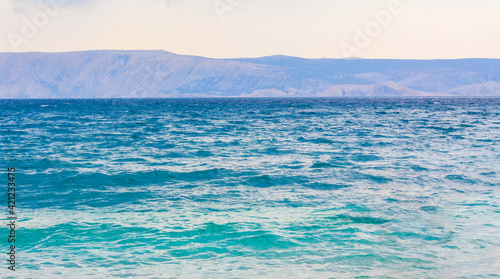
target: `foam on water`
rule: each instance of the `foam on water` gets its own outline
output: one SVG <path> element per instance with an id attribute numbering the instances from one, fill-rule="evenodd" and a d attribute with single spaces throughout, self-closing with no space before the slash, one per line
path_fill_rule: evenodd
<path id="1" fill-rule="evenodd" d="M 112 277 L 177 278 L 321 278 L 367 276 L 390 278 L 411 277 L 500 277 L 499 199 L 500 173 L 500 99 L 471 99 L 247 99 L 0 101 L 0 145 L 3 155 L 1 165 L 17 167 L 19 229 L 18 234 L 18 276 L 25 278 L 105 278 Z"/>

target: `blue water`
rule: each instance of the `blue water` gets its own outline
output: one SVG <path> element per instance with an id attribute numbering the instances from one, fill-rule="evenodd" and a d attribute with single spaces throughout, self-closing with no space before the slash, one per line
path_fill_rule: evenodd
<path id="1" fill-rule="evenodd" d="M 419 99 L 198 99 L 156 100 L 0 100 L 0 129 L 1 165 L 4 176 L 2 199 L 6 200 L 6 168 L 12 166 L 17 169 L 17 195 L 19 226 L 17 238 L 18 270 L 14 273 L 7 270 L 6 255 L 2 252 L 0 276 L 21 278 L 348 278 L 368 276 L 378 278 L 483 278 L 500 277 L 500 98 Z M 6 237 L 2 237 L 1 250 L 7 251 Z M 5 223 L 6 209 L 3 205 L 1 216 Z M 7 228 L 2 226 L 0 233 L 7 236 Z"/>

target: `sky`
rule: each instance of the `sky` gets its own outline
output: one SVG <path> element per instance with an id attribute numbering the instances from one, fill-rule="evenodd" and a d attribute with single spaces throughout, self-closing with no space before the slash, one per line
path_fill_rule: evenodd
<path id="1" fill-rule="evenodd" d="M 413 59 L 496 58 L 500 58 L 500 1 L 496 0 L 0 0 L 0 52 L 52 52 L 111 49 L 130 50 L 164 50 L 180 54 L 217 58 L 254 57 L 274 55 L 287 55 L 308 58 L 341 58 L 352 57 L 375 58 Z"/>

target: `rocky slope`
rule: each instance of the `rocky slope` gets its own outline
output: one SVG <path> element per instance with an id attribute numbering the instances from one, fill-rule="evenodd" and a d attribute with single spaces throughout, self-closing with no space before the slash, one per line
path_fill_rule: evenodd
<path id="1" fill-rule="evenodd" d="M 163 51 L 87 51 L 82 52 L 48 53 L 0 53 L 0 98 L 139 98 L 162 97 L 214 97 L 221 96 L 270 97 L 287 96 L 308 97 L 401 96 L 500 96 L 500 59 L 419 60 L 326 59 L 306 59 L 283 56 L 243 59 L 212 59 L 200 57 L 178 55 Z"/>

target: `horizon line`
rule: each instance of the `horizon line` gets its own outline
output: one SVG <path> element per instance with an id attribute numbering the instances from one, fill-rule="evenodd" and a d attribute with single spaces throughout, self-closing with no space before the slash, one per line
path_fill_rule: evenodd
<path id="1" fill-rule="evenodd" d="M 161 49 L 136 49 L 132 50 L 128 49 L 94 49 L 90 50 L 80 50 L 58 51 L 29 51 L 7 52 L 0 51 L 0 55 L 3 54 L 52 54 L 73 53 L 96 52 L 162 52 L 171 54 L 179 56 L 186 56 L 203 58 L 207 59 L 222 60 L 247 59 L 256 59 L 278 57 L 283 57 L 304 59 L 311 60 L 413 60 L 420 61 L 443 60 L 458 60 L 477 59 L 500 60 L 500 58 L 478 57 L 471 57 L 449 58 L 376 58 L 354 57 L 339 57 L 335 58 L 331 57 L 320 57 L 322 58 L 314 57 L 315 58 L 308 57 L 304 57 L 281 54 L 276 54 L 263 56 L 247 57 L 210 57 L 192 54 L 181 54 Z"/>

